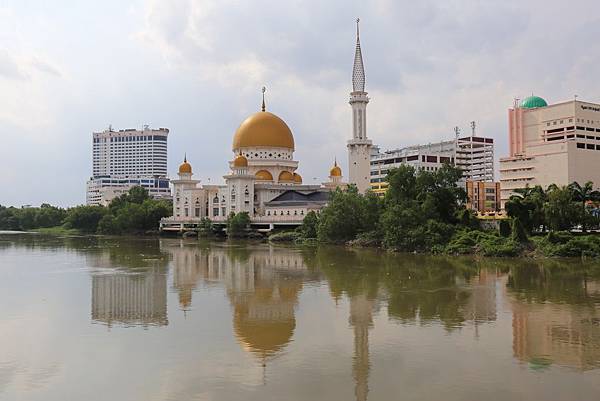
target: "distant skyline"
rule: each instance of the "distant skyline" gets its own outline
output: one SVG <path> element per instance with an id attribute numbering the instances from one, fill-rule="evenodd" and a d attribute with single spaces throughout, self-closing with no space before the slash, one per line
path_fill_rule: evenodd
<path id="1" fill-rule="evenodd" d="M 496 158 L 507 155 L 507 110 L 514 98 L 537 94 L 552 104 L 577 97 L 581 100 L 600 103 L 600 82 L 595 75 L 600 61 L 600 15 L 595 1 L 508 1 L 498 2 L 464 1 L 295 1 L 153 1 L 51 1 L 9 1 L 0 2 L 0 90 L 3 99 L 0 109 L 0 204 L 16 206 L 46 202 L 66 206 L 85 203 L 85 183 L 91 174 L 92 131 L 143 127 L 169 127 L 169 173 L 172 178 L 186 151 L 197 179 L 221 183 L 232 155 L 231 143 L 234 132 L 243 119 L 260 108 L 262 85 L 267 86 L 266 107 L 286 121 L 294 133 L 299 171 L 306 183 L 323 181 L 336 156 L 347 178 L 346 141 L 352 136 L 349 104 L 356 18 L 361 18 L 361 41 L 369 96 L 368 137 L 384 149 L 454 138 L 454 125 L 469 133 L 469 121 L 476 120 L 478 134 L 496 138 Z"/>

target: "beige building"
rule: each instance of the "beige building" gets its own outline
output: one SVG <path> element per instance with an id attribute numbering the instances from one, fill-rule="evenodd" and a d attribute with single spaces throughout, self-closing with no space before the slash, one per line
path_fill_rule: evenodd
<path id="1" fill-rule="evenodd" d="M 509 141 L 510 155 L 500 159 L 501 205 L 503 206 L 515 189 L 539 185 L 545 188 L 552 184 L 563 186 L 576 181 L 582 184 L 591 180 L 596 188 L 600 186 L 600 105 L 576 100 L 549 105 L 540 97 L 530 96 L 509 110 Z"/>
<path id="2" fill-rule="evenodd" d="M 489 182 L 466 180 L 466 188 L 468 200 L 467 203 L 467 208 L 481 213 L 488 212 L 492 212 L 500 210 L 500 182 Z"/>

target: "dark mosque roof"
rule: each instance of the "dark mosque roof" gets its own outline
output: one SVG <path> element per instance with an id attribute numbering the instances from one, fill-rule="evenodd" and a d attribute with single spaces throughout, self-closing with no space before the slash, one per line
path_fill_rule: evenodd
<path id="1" fill-rule="evenodd" d="M 304 193 L 294 190 L 287 190 L 270 201 L 265 203 L 266 207 L 294 206 L 317 205 L 323 205 L 329 201 L 329 191 L 316 191 L 308 193 Z"/>

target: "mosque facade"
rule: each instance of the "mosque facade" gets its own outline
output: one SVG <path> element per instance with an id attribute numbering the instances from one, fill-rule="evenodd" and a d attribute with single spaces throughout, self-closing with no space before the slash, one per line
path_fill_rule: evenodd
<path id="1" fill-rule="evenodd" d="M 348 183 L 344 182 L 341 168 L 335 160 L 329 172 L 329 180 L 320 184 L 305 184 L 299 170 L 299 161 L 294 159 L 295 143 L 293 132 L 285 121 L 278 116 L 266 110 L 263 87 L 263 98 L 261 110 L 251 115 L 242 122 L 234 134 L 232 141 L 232 158 L 228 163 L 228 172 L 223 176 L 224 184 L 219 185 L 203 184 L 193 178 L 193 169 L 186 157 L 179 167 L 177 179 L 171 181 L 173 188 L 173 216 L 161 220 L 161 231 L 181 231 L 194 228 L 205 217 L 216 223 L 224 223 L 232 213 L 247 212 L 254 226 L 264 224 L 264 229 L 271 229 L 276 225 L 299 224 L 310 211 L 318 212 L 327 204 L 329 193 L 337 188 L 346 188 Z M 365 77 L 357 21 L 357 32 L 351 94 L 349 103 L 352 109 L 352 135 L 347 145 L 349 161 L 350 181 L 362 192 L 370 188 L 370 156 L 371 142 L 366 135 L 366 107 L 369 100 L 365 91 Z"/>

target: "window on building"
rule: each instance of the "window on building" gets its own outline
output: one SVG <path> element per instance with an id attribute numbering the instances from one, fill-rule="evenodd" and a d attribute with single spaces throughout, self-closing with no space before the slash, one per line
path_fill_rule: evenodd
<path id="1" fill-rule="evenodd" d="M 577 148 L 581 149 L 585 149 L 585 144 L 583 143 L 577 143 Z"/>
<path id="2" fill-rule="evenodd" d="M 197 207 L 195 209 L 195 217 L 200 217 L 200 209 L 201 208 Z"/>

